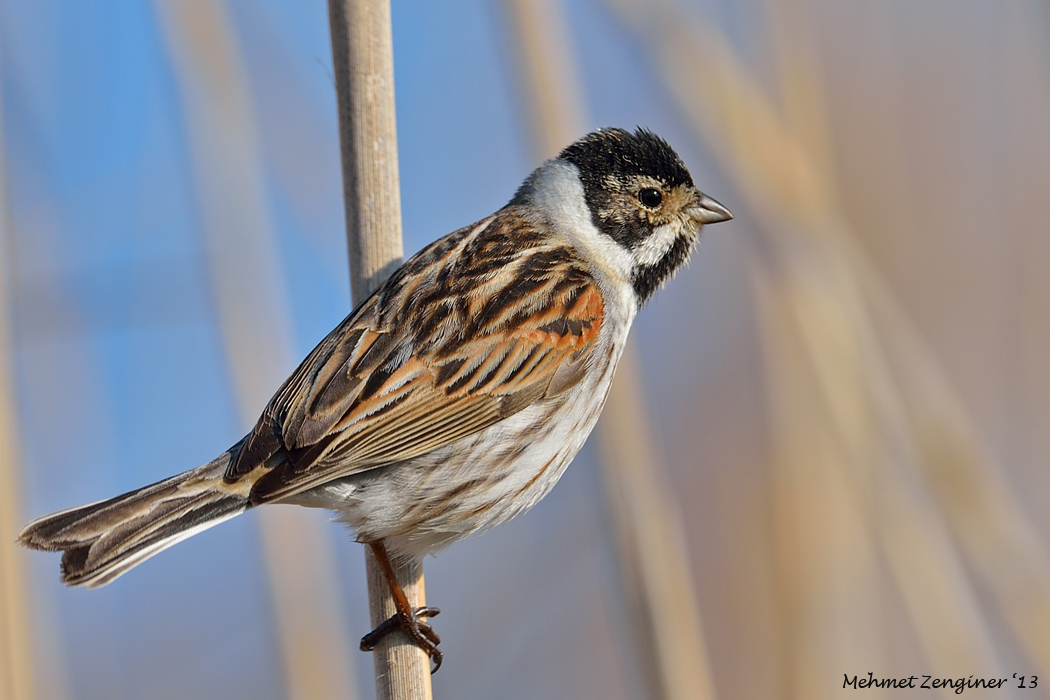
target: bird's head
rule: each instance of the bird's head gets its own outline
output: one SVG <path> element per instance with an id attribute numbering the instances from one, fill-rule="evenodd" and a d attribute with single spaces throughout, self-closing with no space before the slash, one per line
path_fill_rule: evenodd
<path id="1" fill-rule="evenodd" d="M 696 188 L 684 163 L 664 139 L 641 127 L 633 133 L 617 128 L 607 128 L 593 132 L 564 149 L 558 159 L 576 166 L 593 225 L 603 234 L 629 253 L 632 263 L 630 277 L 640 304 L 645 301 L 686 262 L 697 240 L 702 225 L 730 220 L 733 216 L 725 207 Z"/>

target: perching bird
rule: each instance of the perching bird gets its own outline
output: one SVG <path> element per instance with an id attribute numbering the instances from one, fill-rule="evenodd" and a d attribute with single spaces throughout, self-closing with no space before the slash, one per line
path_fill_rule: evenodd
<path id="1" fill-rule="evenodd" d="M 169 546 L 258 505 L 277 502 L 332 509 L 376 555 L 398 604 L 398 613 L 362 640 L 365 649 L 394 627 L 401 627 L 441 665 L 437 636 L 423 618 L 437 613 L 431 608 L 412 611 L 391 570 L 391 560 L 416 559 L 528 510 L 550 491 L 595 426 L 636 312 L 688 259 L 703 225 L 733 218 L 725 207 L 698 191 L 680 158 L 663 139 L 646 130 L 603 129 L 585 136 L 531 174 L 508 205 L 483 220 L 441 238 L 412 257 L 317 346 L 272 398 L 252 432 L 210 463 L 124 495 L 38 518 L 21 530 L 20 543 L 41 550 L 62 550 L 62 580 L 70 585 L 102 586 Z"/>

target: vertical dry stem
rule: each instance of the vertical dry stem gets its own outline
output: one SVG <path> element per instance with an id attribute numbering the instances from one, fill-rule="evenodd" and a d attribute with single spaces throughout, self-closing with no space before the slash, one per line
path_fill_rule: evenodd
<path id="1" fill-rule="evenodd" d="M 330 26 L 338 103 L 352 297 L 359 304 L 398 266 L 402 258 L 401 225 L 394 93 L 392 31 L 388 0 L 329 0 Z M 381 699 L 422 699 L 431 697 L 429 656 L 397 631 L 380 641 L 374 650 L 377 696 Z M 394 604 L 385 580 L 372 554 L 366 550 L 371 620 L 375 627 L 394 613 Z M 395 566 L 398 579 L 413 607 L 425 605 L 422 563 L 412 562 Z"/>
<path id="2" fill-rule="evenodd" d="M 338 105 L 352 296 L 355 303 L 360 303 L 396 269 L 403 257 L 394 92 L 392 34 L 388 0 L 329 0 L 329 10 Z"/>
<path id="3" fill-rule="evenodd" d="M 32 648 L 30 635 L 29 602 L 26 582 L 25 553 L 16 543 L 21 520 L 21 502 L 22 493 L 16 444 L 14 390 L 10 369 L 12 358 L 8 352 L 12 346 L 8 326 L 7 268 L 10 258 L 6 250 L 7 236 L 6 182 L 4 176 L 3 149 L 0 143 L 0 700 L 31 700 L 34 696 Z"/>

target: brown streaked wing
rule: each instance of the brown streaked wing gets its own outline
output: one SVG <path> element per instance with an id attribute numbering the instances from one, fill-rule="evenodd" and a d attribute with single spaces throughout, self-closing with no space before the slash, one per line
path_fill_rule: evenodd
<path id="1" fill-rule="evenodd" d="M 479 232 L 472 227 L 447 237 L 413 258 L 348 320 L 320 344 L 276 395 L 245 445 L 245 459 L 232 464 L 226 480 L 236 480 L 277 453 L 283 453 L 272 470 L 259 473 L 250 493 L 253 504 L 286 498 L 318 485 L 380 465 L 416 457 L 491 426 L 541 398 L 562 392 L 579 380 L 601 329 L 605 305 L 596 285 L 570 248 L 552 241 L 514 207 L 508 207 Z"/>

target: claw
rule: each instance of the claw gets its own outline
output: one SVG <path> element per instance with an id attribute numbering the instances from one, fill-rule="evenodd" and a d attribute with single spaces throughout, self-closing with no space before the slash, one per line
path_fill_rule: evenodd
<path id="1" fill-rule="evenodd" d="M 403 615 L 399 612 L 390 617 L 361 639 L 360 645 L 361 651 L 372 651 L 381 639 L 393 632 L 399 630 L 405 633 L 411 641 L 425 651 L 433 664 L 431 674 L 435 673 L 440 668 L 443 658 L 443 653 L 436 647 L 440 642 L 440 638 L 430 625 L 423 618 L 438 616 L 440 609 L 432 607 L 419 607 L 410 615 Z"/>

